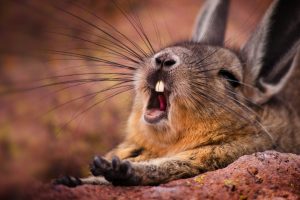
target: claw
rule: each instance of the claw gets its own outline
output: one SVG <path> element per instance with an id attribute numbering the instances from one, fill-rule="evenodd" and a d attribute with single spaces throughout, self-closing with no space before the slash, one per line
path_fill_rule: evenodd
<path id="1" fill-rule="evenodd" d="M 113 170 L 118 171 L 120 167 L 121 162 L 119 158 L 115 156 L 112 158 L 112 166 Z"/>
<path id="2" fill-rule="evenodd" d="M 111 169 L 111 163 L 106 160 L 105 159 L 101 157 L 95 156 L 92 163 L 90 165 L 90 169 L 91 173 L 95 176 L 100 176 L 105 174 L 103 173 L 107 173 L 105 172 Z"/>
<path id="3" fill-rule="evenodd" d="M 53 181 L 53 184 L 56 185 L 64 185 L 70 187 L 75 187 L 79 185 L 82 185 L 82 181 L 79 178 L 75 177 L 68 176 L 64 176 L 62 177 L 57 179 Z"/>
<path id="4" fill-rule="evenodd" d="M 132 165 L 129 161 L 123 161 L 121 160 L 117 157 L 113 157 L 111 162 L 110 162 L 105 159 L 101 157 L 95 156 L 92 164 L 91 165 L 91 173 L 95 176 L 100 176 L 100 175 L 104 176 L 106 180 L 110 182 L 114 185 L 138 185 L 142 179 L 135 175 Z"/>
<path id="5" fill-rule="evenodd" d="M 101 165 L 101 162 L 98 156 L 94 156 L 93 163 L 98 167 L 102 166 Z"/>

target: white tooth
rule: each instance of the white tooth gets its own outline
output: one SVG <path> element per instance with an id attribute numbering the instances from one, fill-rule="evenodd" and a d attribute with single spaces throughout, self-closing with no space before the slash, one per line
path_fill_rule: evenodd
<path id="1" fill-rule="evenodd" d="M 160 92 L 164 92 L 164 82 L 162 80 L 161 83 L 159 86 L 160 86 L 159 89 Z"/>
<path id="2" fill-rule="evenodd" d="M 158 81 L 155 87 L 155 91 L 158 92 L 164 92 L 164 85 L 163 81 Z"/>
<path id="3" fill-rule="evenodd" d="M 155 89 L 156 92 L 159 92 L 159 86 L 160 82 L 159 80 L 156 84 Z"/>

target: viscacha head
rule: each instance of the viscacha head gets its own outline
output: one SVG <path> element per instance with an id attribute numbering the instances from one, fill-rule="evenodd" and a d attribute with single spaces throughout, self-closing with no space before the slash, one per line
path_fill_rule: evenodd
<path id="1" fill-rule="evenodd" d="M 293 19 L 297 14 L 284 15 L 284 13 L 296 13 L 300 2 L 293 1 L 288 5 L 295 4 L 293 9 L 285 5 L 284 1 L 275 1 L 266 13 L 255 32 L 240 50 L 234 50 L 226 45 L 225 33 L 229 4 L 229 0 L 213 0 L 207 2 L 198 17 L 194 32 L 191 40 L 174 44 L 162 49 L 148 57 L 144 58 L 144 62 L 140 63 L 135 75 L 135 82 L 136 96 L 130 124 L 134 126 L 140 126 L 153 131 L 181 133 L 186 129 L 192 129 L 200 124 L 207 127 L 212 126 L 216 129 L 222 126 L 234 126 L 238 124 L 249 124 L 261 117 L 258 110 L 262 108 L 280 92 L 288 80 L 298 62 L 297 56 L 300 33 L 300 19 Z"/>

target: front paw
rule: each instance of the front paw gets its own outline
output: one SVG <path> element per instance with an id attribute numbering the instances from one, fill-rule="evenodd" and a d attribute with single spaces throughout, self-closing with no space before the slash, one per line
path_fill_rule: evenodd
<path id="1" fill-rule="evenodd" d="M 82 185 L 82 181 L 79 178 L 75 177 L 68 176 L 64 176 L 62 177 L 57 179 L 53 181 L 53 184 L 56 185 L 64 185 L 70 187 L 75 187 L 79 185 Z"/>
<path id="2" fill-rule="evenodd" d="M 118 157 L 114 157 L 111 162 L 101 157 L 95 156 L 95 157 L 92 164 L 91 165 L 91 173 L 95 176 L 104 176 L 106 180 L 110 182 L 114 185 L 124 185 L 128 186 L 139 185 L 141 181 L 141 178 L 137 176 L 134 169 L 132 165 L 129 161 L 121 161 Z"/>

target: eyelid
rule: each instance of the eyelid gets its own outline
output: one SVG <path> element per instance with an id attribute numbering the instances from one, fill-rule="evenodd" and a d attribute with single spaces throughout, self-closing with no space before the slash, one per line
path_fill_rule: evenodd
<path id="1" fill-rule="evenodd" d="M 219 75 L 226 79 L 232 86 L 233 87 L 238 87 L 240 85 L 240 81 L 238 80 L 234 74 L 227 70 L 223 69 L 222 69 L 218 72 L 218 76 Z"/>

